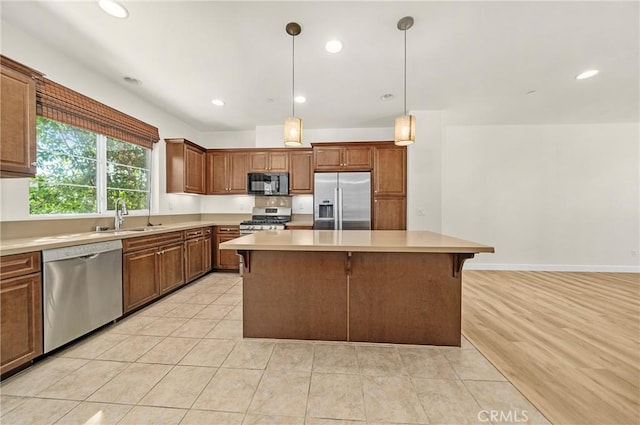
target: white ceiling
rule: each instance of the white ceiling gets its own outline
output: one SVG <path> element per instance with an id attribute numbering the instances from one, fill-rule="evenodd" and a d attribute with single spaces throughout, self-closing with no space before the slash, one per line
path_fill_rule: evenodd
<path id="1" fill-rule="evenodd" d="M 305 128 L 380 127 L 392 126 L 394 117 L 402 112 L 403 34 L 395 26 L 400 17 L 412 15 L 416 24 L 407 32 L 408 54 L 407 107 L 411 110 L 445 110 L 448 124 L 509 124 L 638 122 L 639 112 L 639 2 L 628 2 L 484 2 L 428 1 L 392 2 L 342 1 L 253 2 L 183 1 L 121 1 L 129 11 L 128 19 L 117 19 L 104 14 L 95 1 L 15 2 L 2 0 L 2 19 L 53 45 L 95 70 L 202 131 L 254 129 L 258 125 L 280 124 L 291 111 L 291 37 L 285 33 L 286 22 L 297 21 L 303 28 L 296 40 L 296 91 L 306 96 L 308 103 L 296 106 L 296 114 L 304 119 Z M 324 51 L 324 43 L 335 36 L 345 44 L 342 52 L 333 55 Z M 579 81 L 574 78 L 582 70 L 597 68 L 601 73 L 592 79 Z M 126 75 L 143 81 L 141 86 L 131 86 L 122 80 Z M 209 102 L 214 98 L 224 98 L 226 106 L 217 108 Z M 392 101 L 379 100 L 385 92 L 396 95 Z"/>

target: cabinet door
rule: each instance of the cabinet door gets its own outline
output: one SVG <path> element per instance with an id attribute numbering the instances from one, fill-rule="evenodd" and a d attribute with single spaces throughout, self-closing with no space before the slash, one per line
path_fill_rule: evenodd
<path id="1" fill-rule="evenodd" d="M 216 234 L 216 269 L 233 270 L 239 270 L 239 259 L 235 251 L 229 250 L 219 250 L 219 244 L 223 242 L 231 240 L 239 237 L 239 234 L 235 235 L 225 234 Z"/>
<path id="2" fill-rule="evenodd" d="M 239 152 L 237 153 L 230 153 L 228 160 L 229 167 L 227 172 L 229 180 L 229 189 L 226 193 L 235 194 L 246 194 L 247 190 L 248 155 L 246 152 Z"/>
<path id="3" fill-rule="evenodd" d="M 228 192 L 227 162 L 228 158 L 226 153 L 210 152 L 206 154 L 207 158 L 207 173 L 206 171 L 207 179 L 207 194 L 227 194 Z"/>
<path id="4" fill-rule="evenodd" d="M 270 152 L 269 157 L 269 165 L 268 170 L 271 172 L 289 172 L 289 152 Z"/>
<path id="5" fill-rule="evenodd" d="M 159 296 L 159 288 L 156 269 L 159 255 L 157 248 L 124 254 L 123 259 L 123 283 L 124 311 L 127 312 L 150 301 Z"/>
<path id="6" fill-rule="evenodd" d="M 406 230 L 406 197 L 398 197 L 396 198 L 374 198 L 373 230 Z"/>
<path id="7" fill-rule="evenodd" d="M 374 196 L 406 196 L 406 148 L 392 147 L 376 147 L 374 151 Z"/>
<path id="8" fill-rule="evenodd" d="M 372 157 L 371 148 L 367 146 L 349 146 L 343 148 L 343 168 L 350 170 L 372 170 Z"/>
<path id="9" fill-rule="evenodd" d="M 160 247 L 158 251 L 158 281 L 160 293 L 164 293 L 185 283 L 184 264 L 184 243 L 179 243 Z"/>
<path id="10" fill-rule="evenodd" d="M 315 170 L 340 170 L 342 166 L 342 147 L 314 147 L 313 151 L 314 159 L 314 166 Z"/>
<path id="11" fill-rule="evenodd" d="M 212 268 L 212 258 L 213 254 L 212 249 L 212 237 L 210 236 L 204 239 L 203 251 L 204 259 L 204 273 L 208 273 Z"/>
<path id="12" fill-rule="evenodd" d="M 269 167 L 269 156 L 268 152 L 264 152 L 258 151 L 260 152 L 251 152 L 248 157 L 249 159 L 249 172 L 264 172 L 268 171 Z"/>
<path id="13" fill-rule="evenodd" d="M 0 374 L 8 371 L 28 362 L 42 353 L 43 349 L 41 283 L 41 273 L 40 273 L 3 280 L 0 283 Z"/>
<path id="14" fill-rule="evenodd" d="M 204 271 L 205 264 L 204 255 L 204 238 L 197 238 L 193 239 L 190 239 L 185 242 L 186 258 L 186 276 L 187 281 L 190 281 L 201 275 Z"/>
<path id="15" fill-rule="evenodd" d="M 290 194 L 313 194 L 313 166 L 312 161 L 313 155 L 311 151 L 306 151 L 302 152 L 290 152 Z"/>
<path id="16" fill-rule="evenodd" d="M 27 177 L 36 175 L 36 133 L 35 129 L 36 111 L 36 97 L 35 82 L 31 77 L 3 66 L 0 71 L 0 108 L 2 112 L 0 116 L 0 174 L 4 177 Z"/>
<path id="17" fill-rule="evenodd" d="M 185 164 L 184 175 L 185 183 L 184 191 L 190 193 L 205 194 L 205 153 L 192 146 L 185 144 L 185 148 L 184 152 L 185 158 Z"/>

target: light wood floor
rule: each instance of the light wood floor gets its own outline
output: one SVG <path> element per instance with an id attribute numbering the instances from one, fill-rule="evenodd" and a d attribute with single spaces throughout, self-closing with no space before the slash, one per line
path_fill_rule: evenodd
<path id="1" fill-rule="evenodd" d="M 568 273 L 546 272 L 480 271 L 463 271 L 463 333 L 553 424 L 640 424 L 640 275 L 619 273 Z"/>

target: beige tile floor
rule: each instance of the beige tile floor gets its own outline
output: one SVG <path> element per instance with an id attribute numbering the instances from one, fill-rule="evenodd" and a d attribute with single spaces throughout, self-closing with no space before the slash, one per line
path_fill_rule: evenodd
<path id="1" fill-rule="evenodd" d="M 238 275 L 217 273 L 209 275 L 131 316 L 51 356 L 0 384 L 0 424 L 69 424 L 306 424 L 310 425 L 375 424 L 474 424 L 510 423 L 548 424 L 544 417 L 464 338 L 461 348 L 402 345 L 254 339 L 242 339 L 242 281 Z"/>

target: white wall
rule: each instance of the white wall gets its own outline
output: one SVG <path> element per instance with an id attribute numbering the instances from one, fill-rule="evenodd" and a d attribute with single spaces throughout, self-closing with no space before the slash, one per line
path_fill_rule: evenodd
<path id="1" fill-rule="evenodd" d="M 416 139 L 415 143 L 407 147 L 407 230 L 427 230 L 441 233 L 442 211 L 442 147 L 443 143 L 442 132 L 442 113 L 438 111 L 411 111 L 416 120 Z"/>
<path id="2" fill-rule="evenodd" d="M 252 130 L 248 131 L 229 131 L 207 132 L 202 132 L 199 136 L 198 140 L 191 140 L 194 142 L 207 149 L 222 148 L 250 148 L 255 147 L 256 132 Z"/>
<path id="3" fill-rule="evenodd" d="M 467 268 L 566 270 L 640 271 L 638 253 L 640 246 L 640 205 L 639 126 L 635 124 L 594 124 L 589 125 L 489 126 L 453 126 L 445 128 L 444 149 L 442 229 L 443 233 L 496 246 L 496 254 L 482 254 L 465 264 Z"/>
<path id="4" fill-rule="evenodd" d="M 200 198 L 196 196 L 173 194 L 165 194 L 165 145 L 162 139 L 172 137 L 183 137 L 195 140 L 199 139 L 199 133 L 188 125 L 138 97 L 133 93 L 115 84 L 43 42 L 32 37 L 21 30 L 5 21 L 1 21 L 2 54 L 44 73 L 46 77 L 94 99 L 157 127 L 158 127 L 161 140 L 153 149 L 152 178 L 153 191 L 152 196 L 152 214 L 200 213 Z M 2 221 L 29 220 L 28 189 L 28 179 L 0 179 L 0 216 Z"/>

